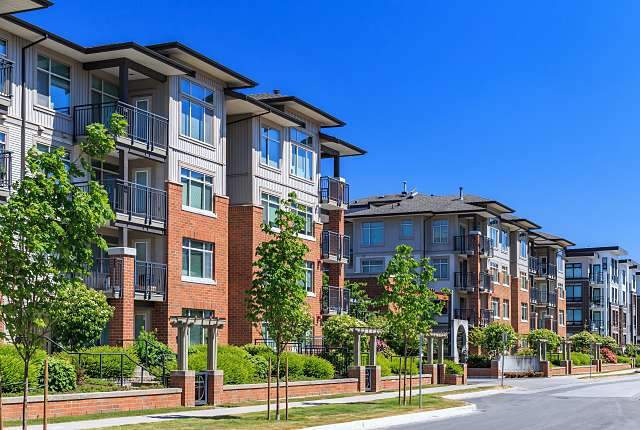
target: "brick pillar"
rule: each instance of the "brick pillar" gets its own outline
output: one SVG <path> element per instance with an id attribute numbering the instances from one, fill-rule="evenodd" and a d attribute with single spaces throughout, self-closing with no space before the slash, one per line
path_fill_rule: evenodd
<path id="1" fill-rule="evenodd" d="M 380 366 L 374 365 L 376 366 L 366 366 L 366 368 L 370 368 L 372 373 L 372 381 L 371 392 L 378 392 L 382 391 L 382 385 L 381 366 Z"/>
<path id="2" fill-rule="evenodd" d="M 358 378 L 358 392 L 366 392 L 366 381 L 365 366 L 350 366 L 348 369 L 348 377 L 353 378 Z"/>
<path id="3" fill-rule="evenodd" d="M 482 305 L 480 289 L 481 285 L 481 278 L 480 274 L 482 270 L 481 267 L 480 248 L 481 232 L 477 231 L 474 231 L 469 233 L 469 240 L 471 243 L 471 247 L 473 251 L 473 254 L 468 256 L 467 261 L 468 267 L 467 269 L 469 273 L 475 273 L 475 281 L 476 287 L 473 293 L 469 298 L 469 307 L 475 309 L 476 325 L 480 323 Z"/>
<path id="4" fill-rule="evenodd" d="M 441 382 L 438 378 L 438 369 L 436 364 L 426 364 L 424 365 L 423 366 L 423 373 L 432 375 L 431 376 L 432 384 L 436 385 L 437 384 L 441 383 Z"/>
<path id="5" fill-rule="evenodd" d="M 446 364 L 437 364 L 437 372 L 439 384 L 441 384 L 445 383 L 446 377 Z"/>
<path id="6" fill-rule="evenodd" d="M 170 377 L 170 386 L 173 388 L 182 388 L 181 401 L 181 406 L 191 407 L 195 406 L 195 372 L 190 370 L 178 370 L 176 371 L 172 371 Z"/>
<path id="7" fill-rule="evenodd" d="M 222 370 L 210 370 L 206 372 L 208 376 L 207 386 L 208 394 L 207 399 L 209 405 L 218 405 L 223 403 L 223 386 L 224 374 Z"/>
<path id="8" fill-rule="evenodd" d="M 543 375 L 543 377 L 550 377 L 551 375 L 551 369 L 550 362 L 545 360 L 540 362 L 541 366 L 541 370 Z"/>
<path id="9" fill-rule="evenodd" d="M 114 291 L 119 291 L 115 298 L 109 301 L 114 308 L 114 314 L 109 324 L 109 342 L 111 345 L 126 346 L 125 340 L 131 340 L 134 336 L 134 282 L 135 260 L 136 251 L 134 248 L 120 247 L 108 248 L 108 253 L 110 261 L 110 273 L 111 281 Z"/>
<path id="10" fill-rule="evenodd" d="M 340 235 L 344 235 L 344 210 L 333 210 L 329 212 L 329 222 L 326 229 L 332 232 L 337 233 Z M 344 264 L 340 263 L 329 263 L 329 285 L 339 287 L 344 287 Z M 349 255 L 350 250 L 342 250 L 347 255 Z"/>
<path id="11" fill-rule="evenodd" d="M 462 382 L 465 386 L 467 384 L 468 376 L 468 367 L 466 363 L 461 363 L 461 364 L 463 367 L 463 378 Z"/>

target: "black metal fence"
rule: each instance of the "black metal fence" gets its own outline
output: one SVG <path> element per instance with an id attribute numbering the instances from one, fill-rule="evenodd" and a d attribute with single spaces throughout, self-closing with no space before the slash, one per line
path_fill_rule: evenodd
<path id="1" fill-rule="evenodd" d="M 134 183 L 125 181 L 118 179 L 104 181 L 104 186 L 107 192 L 113 211 L 119 213 L 144 219 L 145 223 L 149 224 L 152 222 L 166 222 L 167 216 L 167 196 L 165 191 Z"/>
<path id="2" fill-rule="evenodd" d="M 333 259 L 337 261 L 349 260 L 351 247 L 350 246 L 350 236 L 344 235 L 328 230 L 322 230 L 322 259 Z"/>
<path id="3" fill-rule="evenodd" d="M 10 190 L 12 183 L 12 152 L 8 151 L 0 151 L 0 188 Z"/>
<path id="4" fill-rule="evenodd" d="M 0 95 L 6 97 L 12 97 L 13 90 L 12 89 L 12 80 L 13 66 L 13 62 L 5 58 L 0 58 Z"/>
<path id="5" fill-rule="evenodd" d="M 348 205 L 349 201 L 349 185 L 346 183 L 336 178 L 324 176 L 320 178 L 320 183 L 319 187 L 320 201 L 321 204 L 334 204 L 338 206 Z"/>

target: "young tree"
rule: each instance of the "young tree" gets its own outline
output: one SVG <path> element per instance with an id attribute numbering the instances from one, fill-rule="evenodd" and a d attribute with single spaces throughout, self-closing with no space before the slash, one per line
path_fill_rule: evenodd
<path id="1" fill-rule="evenodd" d="M 369 308 L 372 302 L 364 288 L 364 283 L 346 280 L 345 283 L 344 288 L 350 290 L 350 299 L 351 301 L 348 314 L 363 321 L 367 321 L 372 314 Z"/>
<path id="2" fill-rule="evenodd" d="M 5 325 L 8 335 L 24 362 L 23 381 L 23 430 L 27 425 L 27 405 L 29 369 L 30 360 L 42 345 L 50 327 L 49 323 L 57 307 L 65 304 L 55 299 L 58 294 L 77 285 L 77 279 L 85 275 L 92 262 L 92 243 L 106 249 L 105 240 L 97 234 L 97 229 L 113 217 L 105 190 L 99 183 L 91 180 L 86 188 L 79 187 L 72 182 L 84 176 L 84 171 L 90 171 L 90 163 L 83 158 L 65 164 L 65 151 L 60 148 L 50 153 L 40 153 L 33 147 L 29 152 L 26 160 L 29 171 L 23 180 L 14 185 L 15 192 L 11 195 L 6 205 L 0 205 L 0 298 L 0 318 Z M 90 137 L 81 145 L 84 152 L 91 157 L 100 158 L 115 148 L 115 142 L 104 126 L 94 124 L 86 128 Z M 126 123 L 120 116 L 113 116 L 110 134 L 123 134 Z"/>
<path id="3" fill-rule="evenodd" d="M 484 327 L 482 341 L 482 347 L 488 352 L 491 357 L 495 358 L 504 351 L 510 349 L 515 343 L 517 339 L 517 336 L 511 325 L 507 323 L 497 322 L 493 322 Z"/>
<path id="4" fill-rule="evenodd" d="M 378 284 L 383 287 L 382 294 L 379 298 L 378 303 L 385 313 L 390 332 L 402 334 L 403 356 L 405 360 L 405 375 L 409 340 L 423 334 L 428 334 L 436 323 L 435 317 L 442 312 L 443 304 L 437 300 L 436 294 L 428 285 L 434 281 L 435 268 L 429 264 L 429 260 L 425 258 L 417 259 L 412 255 L 414 249 L 407 245 L 399 245 L 396 250 L 385 271 L 378 277 Z"/>
<path id="5" fill-rule="evenodd" d="M 295 193 L 291 193 L 276 212 L 276 219 L 273 225 L 262 225 L 262 230 L 273 238 L 258 245 L 256 254 L 259 258 L 253 264 L 256 269 L 251 287 L 247 292 L 247 318 L 256 325 L 263 323 L 267 324 L 269 336 L 275 345 L 276 363 L 276 371 L 279 376 L 281 356 L 289 342 L 300 338 L 311 327 L 312 320 L 306 301 L 306 292 L 302 284 L 305 278 L 304 265 L 304 257 L 309 249 L 297 234 L 304 229 L 304 219 L 294 211 L 297 206 Z M 278 376 L 276 383 L 276 420 L 280 419 L 279 403 L 280 381 Z"/>

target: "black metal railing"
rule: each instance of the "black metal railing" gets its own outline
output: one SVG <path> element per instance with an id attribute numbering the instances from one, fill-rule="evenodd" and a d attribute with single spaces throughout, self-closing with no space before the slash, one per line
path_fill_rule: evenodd
<path id="1" fill-rule="evenodd" d="M 474 309 L 466 308 L 460 308 L 458 309 L 454 309 L 454 319 L 465 320 L 467 320 L 469 323 L 474 324 L 476 320 L 476 312 Z"/>
<path id="2" fill-rule="evenodd" d="M 0 96 L 8 97 L 12 97 L 12 82 L 13 62 L 5 58 L 0 58 Z"/>
<path id="3" fill-rule="evenodd" d="M 337 314 L 345 314 L 349 312 L 350 304 L 350 289 L 342 288 L 331 286 L 323 286 L 322 291 L 322 315 Z"/>
<path id="4" fill-rule="evenodd" d="M 12 183 L 12 153 L 9 151 L 0 151 L 0 188 L 10 190 Z"/>
<path id="5" fill-rule="evenodd" d="M 490 309 L 481 309 L 480 312 L 479 326 L 485 326 L 491 323 L 494 319 L 493 311 Z"/>
<path id="6" fill-rule="evenodd" d="M 605 325 L 603 321 L 601 320 L 592 320 L 591 324 L 590 325 L 590 331 L 598 333 L 602 333 L 605 329 Z"/>
<path id="7" fill-rule="evenodd" d="M 485 255 L 490 257 L 493 256 L 493 247 L 491 239 L 483 235 L 459 235 L 454 237 L 454 252 L 465 253 L 475 255 Z"/>
<path id="8" fill-rule="evenodd" d="M 322 259 L 329 259 L 341 262 L 343 261 L 348 262 L 351 248 L 350 236 L 342 235 L 332 231 L 323 230 L 322 235 Z"/>
<path id="9" fill-rule="evenodd" d="M 477 272 L 454 272 L 454 288 L 472 291 L 476 289 L 485 292 L 489 292 L 493 291 L 492 278 L 490 274 L 486 272 L 480 272 L 479 277 Z"/>
<path id="10" fill-rule="evenodd" d="M 604 284 L 604 276 L 603 272 L 592 272 L 590 275 L 590 282 L 597 284 Z"/>
<path id="11" fill-rule="evenodd" d="M 88 274 L 85 278 L 85 284 L 90 288 L 103 292 L 107 295 L 114 296 L 120 296 L 123 286 L 123 273 L 124 263 L 122 258 L 96 258 Z"/>
<path id="12" fill-rule="evenodd" d="M 164 296 L 166 292 L 167 268 L 166 264 L 146 261 L 140 261 L 136 260 L 135 264 L 134 287 L 136 293 L 142 293 L 145 299 L 150 299 L 153 295 L 160 296 Z"/>
<path id="13" fill-rule="evenodd" d="M 557 276 L 557 265 L 545 262 L 538 257 L 529 257 L 529 272 L 536 275 L 541 277 L 556 278 Z"/>
<path id="14" fill-rule="evenodd" d="M 549 292 L 543 289 L 533 288 L 530 292 L 530 299 L 531 303 L 542 305 L 553 306 L 557 306 L 557 300 L 558 296 L 556 292 Z"/>
<path id="15" fill-rule="evenodd" d="M 529 272 L 533 274 L 538 273 L 540 262 L 539 258 L 534 256 L 530 256 L 528 259 L 529 265 Z"/>
<path id="16" fill-rule="evenodd" d="M 602 295 L 594 295 L 596 296 L 591 296 L 590 303 L 591 305 L 596 306 L 601 306 L 603 302 L 602 297 Z"/>
<path id="17" fill-rule="evenodd" d="M 322 204 L 333 204 L 337 206 L 346 206 L 349 202 L 349 185 L 346 183 L 336 178 L 324 176 L 320 178 L 319 192 L 320 202 Z"/>
<path id="18" fill-rule="evenodd" d="M 144 219 L 145 223 L 149 224 L 153 222 L 166 222 L 167 214 L 167 196 L 165 191 L 134 183 L 117 179 L 104 182 L 104 186 L 107 192 L 112 209 L 115 212 Z"/>
<path id="19" fill-rule="evenodd" d="M 168 119 L 161 116 L 135 107 L 120 101 L 102 103 L 75 106 L 73 109 L 74 127 L 74 138 L 86 135 L 86 126 L 95 123 L 102 123 L 107 126 L 113 113 L 117 113 L 123 116 L 127 122 L 127 137 L 131 140 L 131 144 L 137 143 L 145 145 L 146 143 L 147 150 L 152 151 L 157 148 L 166 150 L 168 139 Z"/>

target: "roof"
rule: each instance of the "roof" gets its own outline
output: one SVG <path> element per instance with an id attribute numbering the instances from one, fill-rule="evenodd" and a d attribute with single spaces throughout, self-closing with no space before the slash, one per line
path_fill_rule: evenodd
<path id="1" fill-rule="evenodd" d="M 563 247 L 574 246 L 575 243 L 561 237 L 542 231 L 532 231 L 530 233 L 534 240 L 534 241 L 537 246 L 546 246 L 557 245 Z"/>
<path id="2" fill-rule="evenodd" d="M 3 15 L 13 13 L 17 13 L 47 8 L 53 5 L 53 3 L 47 0 L 2 0 L 0 3 L 0 15 Z"/>
<path id="3" fill-rule="evenodd" d="M 320 139 L 322 156 L 332 157 L 337 155 L 341 157 L 350 156 L 357 156 L 366 154 L 366 151 L 354 145 L 339 138 L 320 132 L 319 135 Z"/>
<path id="4" fill-rule="evenodd" d="M 592 256 L 599 252 L 610 252 L 615 255 L 628 255 L 627 251 L 619 246 L 615 245 L 613 246 L 592 247 L 574 248 L 568 249 L 566 253 L 567 256 Z"/>
<path id="5" fill-rule="evenodd" d="M 346 123 L 332 115 L 305 101 L 294 96 L 284 95 L 278 92 L 279 93 L 262 93 L 250 94 L 251 97 L 265 102 L 271 105 L 280 106 L 289 106 L 299 111 L 306 116 L 315 120 L 323 127 L 340 127 L 346 125 Z"/>
<path id="6" fill-rule="evenodd" d="M 500 218 L 505 222 L 516 225 L 526 230 L 537 229 L 541 228 L 541 226 L 530 220 L 510 213 L 502 214 Z"/>
<path id="7" fill-rule="evenodd" d="M 255 116 L 262 116 L 284 127 L 304 126 L 303 122 L 286 113 L 263 102 L 252 98 L 245 94 L 239 93 L 230 89 L 225 89 L 225 95 L 227 99 L 227 116 L 238 115 L 250 115 L 239 120 L 233 121 L 226 123 L 229 125 L 242 120 Z"/>

